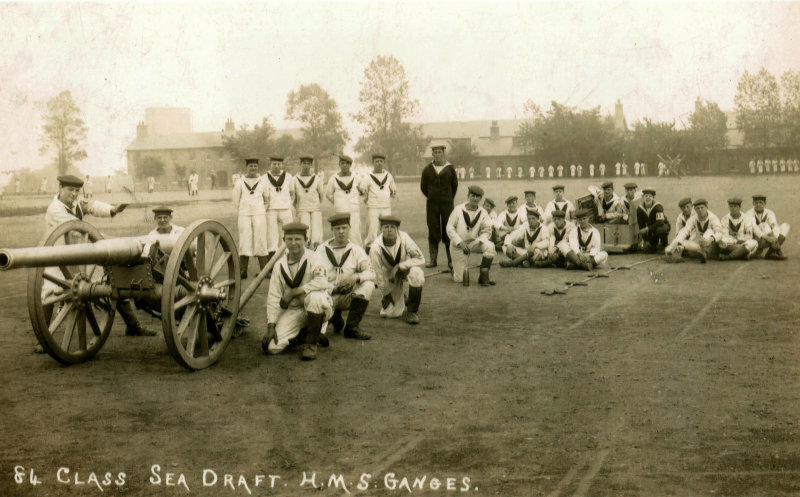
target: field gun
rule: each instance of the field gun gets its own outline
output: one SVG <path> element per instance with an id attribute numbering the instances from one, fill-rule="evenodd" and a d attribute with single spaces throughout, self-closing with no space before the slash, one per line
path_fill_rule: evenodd
<path id="1" fill-rule="evenodd" d="M 238 312 L 255 292 L 284 250 L 283 245 L 242 294 L 237 248 L 231 235 L 221 223 L 211 220 L 196 220 L 180 234 L 107 239 L 93 226 L 83 221 L 74 220 L 55 227 L 46 233 L 36 248 L 0 249 L 0 271 L 28 267 L 27 302 L 32 328 L 44 351 L 64 365 L 87 361 L 96 355 L 109 336 L 115 315 L 115 303 L 123 299 L 131 299 L 137 307 L 161 319 L 163 332 L 169 352 L 178 363 L 192 371 L 212 366 L 219 359 L 227 346 L 237 325 Z"/>

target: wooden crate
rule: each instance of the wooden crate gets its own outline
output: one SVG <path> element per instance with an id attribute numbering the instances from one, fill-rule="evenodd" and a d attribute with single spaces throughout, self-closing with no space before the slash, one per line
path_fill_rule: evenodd
<path id="1" fill-rule="evenodd" d="M 638 243 L 638 232 L 635 226 L 624 224 L 600 224 L 596 226 L 602 235 L 603 238 L 604 250 L 609 253 L 622 253 L 635 248 Z"/>

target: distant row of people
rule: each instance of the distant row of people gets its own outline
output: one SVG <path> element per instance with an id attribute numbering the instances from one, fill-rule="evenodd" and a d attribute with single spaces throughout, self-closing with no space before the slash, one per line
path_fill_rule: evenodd
<path id="1" fill-rule="evenodd" d="M 455 166 L 457 177 L 462 180 L 487 179 L 507 180 L 514 179 L 542 179 L 546 178 L 583 177 L 585 171 L 588 177 L 601 176 L 606 176 L 606 165 L 602 162 L 596 167 L 594 163 L 585 168 L 580 164 L 572 164 L 568 167 L 561 164 L 544 166 L 544 165 L 537 166 L 531 165 L 526 168 L 522 166 L 498 166 L 494 168 L 488 167 L 480 168 L 460 166 Z M 630 170 L 626 162 L 618 162 L 607 172 L 616 176 L 628 176 L 630 172 L 634 176 L 647 176 L 647 164 L 643 162 L 636 162 Z M 658 168 L 659 176 L 666 175 L 666 167 L 662 161 Z"/>
<path id="2" fill-rule="evenodd" d="M 797 159 L 764 160 L 761 159 L 757 160 L 750 160 L 748 165 L 750 174 L 790 173 L 796 173 L 800 172 L 800 161 Z"/>

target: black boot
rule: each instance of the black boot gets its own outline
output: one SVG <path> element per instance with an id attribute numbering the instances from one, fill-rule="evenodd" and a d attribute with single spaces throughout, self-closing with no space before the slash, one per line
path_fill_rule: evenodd
<path id="1" fill-rule="evenodd" d="M 248 276 L 247 273 L 249 262 L 249 256 L 241 255 L 239 256 L 240 268 L 240 279 L 247 279 Z"/>
<path id="2" fill-rule="evenodd" d="M 342 311 L 339 309 L 335 309 L 332 317 L 330 318 L 329 323 L 333 328 L 334 333 L 340 333 L 343 329 L 345 325 L 344 321 L 342 317 Z"/>
<path id="3" fill-rule="evenodd" d="M 369 302 L 362 298 L 352 297 L 348 316 L 344 331 L 344 337 L 347 338 L 362 340 L 369 340 L 372 336 L 360 330 L 359 325 L 367 308 Z"/>
<path id="4" fill-rule="evenodd" d="M 448 268 L 452 273 L 453 266 L 452 264 L 452 260 L 450 250 L 450 245 L 448 241 L 446 244 L 445 242 L 445 249 L 448 262 Z"/>
<path id="5" fill-rule="evenodd" d="M 301 359 L 304 361 L 310 361 L 316 358 L 317 343 L 321 333 L 321 327 L 324 320 L 324 314 L 307 313 L 307 331 L 301 353 Z"/>
<path id="6" fill-rule="evenodd" d="M 573 269 L 581 265 L 580 261 L 577 255 L 572 251 L 565 255 L 566 261 L 566 269 Z"/>
<path id="7" fill-rule="evenodd" d="M 257 256 L 258 261 L 260 270 L 261 270 L 267 265 L 269 261 L 269 257 L 267 256 Z"/>
<path id="8" fill-rule="evenodd" d="M 480 286 L 492 286 L 497 284 L 489 278 L 489 271 L 491 267 L 493 259 L 484 257 L 481 262 L 480 269 L 479 280 L 478 282 Z"/>
<path id="9" fill-rule="evenodd" d="M 414 325 L 419 324 L 419 319 L 418 312 L 421 301 L 422 287 L 410 287 L 408 296 L 406 320 L 408 324 Z"/>
<path id="10" fill-rule="evenodd" d="M 430 268 L 437 266 L 438 248 L 438 242 L 429 242 L 429 260 L 425 267 Z"/>
<path id="11" fill-rule="evenodd" d="M 126 325 L 126 336 L 155 336 L 157 332 L 144 327 L 139 323 L 130 300 L 129 299 L 117 300 L 116 308 Z"/>

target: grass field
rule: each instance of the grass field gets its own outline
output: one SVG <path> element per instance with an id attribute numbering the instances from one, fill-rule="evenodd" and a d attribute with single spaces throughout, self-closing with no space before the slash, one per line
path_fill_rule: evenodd
<path id="1" fill-rule="evenodd" d="M 336 335 L 313 363 L 302 363 L 296 353 L 270 357 L 261 356 L 259 344 L 265 325 L 263 287 L 241 314 L 253 321 L 246 334 L 232 341 L 219 363 L 203 371 L 188 373 L 170 358 L 162 337 L 126 339 L 119 319 L 101 353 L 90 362 L 64 368 L 49 357 L 31 354 L 32 337 L 25 304 L 25 271 L 0 274 L 0 376 L 3 380 L 0 432 L 0 495 L 98 495 L 101 489 L 114 495 L 376 495 L 622 496 L 701 495 L 772 496 L 800 494 L 800 341 L 798 335 L 800 240 L 794 231 L 783 247 L 790 260 L 669 264 L 658 258 L 552 297 L 540 294 L 587 274 L 555 269 L 492 269 L 496 287 L 460 286 L 441 274 L 426 280 L 418 327 L 379 318 L 377 298 L 371 303 L 362 326 L 374 335 L 370 342 L 355 342 Z M 678 214 L 677 201 L 684 196 L 708 198 L 710 209 L 721 217 L 727 211 L 725 199 L 736 194 L 749 201 L 751 193 L 765 193 L 778 218 L 800 228 L 796 197 L 800 177 L 651 179 L 645 186 L 655 187 L 672 223 Z M 427 254 L 424 202 L 415 184 L 401 184 L 396 208 L 405 228 Z M 44 230 L 42 216 L 1 218 L 0 247 L 34 246 Z M 218 218 L 235 234 L 235 212 L 227 202 L 203 202 L 176 211 L 175 222 L 185 225 L 197 218 Z M 533 186 L 544 205 L 555 182 L 496 181 L 481 184 L 497 202 Z M 111 236 L 142 234 L 149 230 L 136 208 L 113 220 L 97 219 L 99 229 Z M 643 261 L 653 255 L 631 254 L 610 257 L 611 267 Z M 584 196 L 588 180 L 566 181 L 568 198 Z M 15 466 L 25 467 L 24 484 L 14 482 Z M 28 484 L 31 467 L 43 483 Z M 149 326 L 160 329 L 160 323 L 144 316 Z M 341 475 L 338 488 L 330 475 Z"/>

